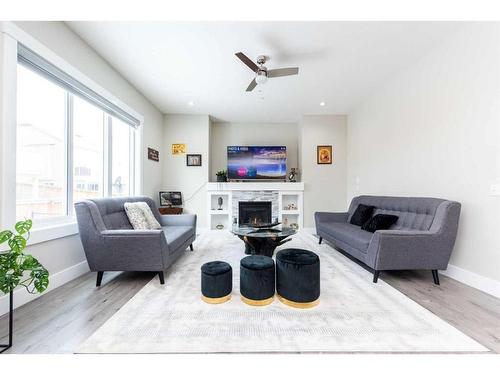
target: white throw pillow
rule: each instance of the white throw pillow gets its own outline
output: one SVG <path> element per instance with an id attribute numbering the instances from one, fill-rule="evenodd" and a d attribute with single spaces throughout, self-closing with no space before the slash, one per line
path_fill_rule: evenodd
<path id="1" fill-rule="evenodd" d="M 124 205 L 125 211 L 129 220 L 131 224 L 134 229 L 139 230 L 161 229 L 161 226 L 156 219 L 153 214 L 149 206 L 146 202 L 126 202 Z"/>
<path id="2" fill-rule="evenodd" d="M 145 202 L 136 202 L 136 203 L 143 213 L 149 226 L 149 229 L 160 229 L 162 228 L 158 221 L 156 219 L 149 205 Z"/>

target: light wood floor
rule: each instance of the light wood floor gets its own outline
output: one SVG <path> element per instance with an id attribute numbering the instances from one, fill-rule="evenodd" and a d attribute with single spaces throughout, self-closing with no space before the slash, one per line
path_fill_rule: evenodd
<path id="1" fill-rule="evenodd" d="M 15 310 L 15 324 L 14 347 L 5 353 L 71 353 L 117 311 L 149 281 L 156 276 L 150 273 L 110 273 L 104 274 L 103 285 L 99 288 L 95 288 L 95 274 L 88 273 Z M 400 271 L 380 273 L 382 279 L 418 303 L 494 352 L 500 354 L 500 300 L 442 275 L 441 286 L 435 286 L 432 282 L 431 272 Z M 3 315 L 0 319 L 0 339 L 2 343 L 6 342 L 8 317 Z"/>

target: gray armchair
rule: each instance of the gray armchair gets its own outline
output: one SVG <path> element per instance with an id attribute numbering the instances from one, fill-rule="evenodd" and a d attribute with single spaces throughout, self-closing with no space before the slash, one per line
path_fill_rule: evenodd
<path id="1" fill-rule="evenodd" d="M 91 199 L 78 202 L 75 205 L 76 214 L 80 236 L 89 266 L 91 271 L 97 272 L 97 286 L 101 285 L 102 278 L 105 271 L 153 271 L 158 273 L 161 284 L 164 284 L 164 271 L 180 257 L 188 246 L 193 252 L 193 242 L 196 236 L 196 215 L 160 215 L 154 201 L 148 197 L 129 197 L 125 198 L 107 198 Z M 133 230 L 124 209 L 124 202 L 137 202 L 140 201 L 147 202 L 163 229 L 155 230 Z"/>
<path id="2" fill-rule="evenodd" d="M 417 269 L 432 270 L 435 285 L 439 283 L 438 270 L 446 270 L 452 252 L 457 234 L 461 206 L 458 202 L 434 198 L 367 196 L 361 196 L 353 198 L 348 212 L 343 213 L 315 212 L 316 229 L 320 244 L 323 238 L 367 265 L 374 270 L 373 282 L 377 282 L 381 270 L 402 270 Z M 374 233 L 363 230 L 358 226 L 349 223 L 350 218 L 360 203 L 375 206 L 374 215 L 381 213 L 397 215 L 399 219 L 389 230 L 379 230 Z"/>

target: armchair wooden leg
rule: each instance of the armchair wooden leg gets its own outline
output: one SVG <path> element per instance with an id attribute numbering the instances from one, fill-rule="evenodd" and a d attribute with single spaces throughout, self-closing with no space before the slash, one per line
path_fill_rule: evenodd
<path id="1" fill-rule="evenodd" d="M 438 271 L 436 270 L 432 270 L 432 273 L 435 286 L 436 285 L 440 285 Z"/>
<path id="2" fill-rule="evenodd" d="M 190 246 L 190 251 L 193 251 L 193 244 L 190 244 L 189 248 Z"/>
<path id="3" fill-rule="evenodd" d="M 97 274 L 96 287 L 100 287 L 101 285 L 102 280 L 104 272 L 102 271 L 98 271 Z"/>
<path id="4" fill-rule="evenodd" d="M 158 274 L 160 280 L 160 284 L 163 284 L 161 285 L 165 284 L 164 277 L 164 273 L 163 271 L 159 271 Z"/>
<path id="5" fill-rule="evenodd" d="M 377 283 L 380 272 L 381 271 L 375 270 L 373 274 L 373 283 Z"/>
<path id="6" fill-rule="evenodd" d="M 323 239 L 322 237 L 319 237 L 319 244 L 321 244 Z"/>

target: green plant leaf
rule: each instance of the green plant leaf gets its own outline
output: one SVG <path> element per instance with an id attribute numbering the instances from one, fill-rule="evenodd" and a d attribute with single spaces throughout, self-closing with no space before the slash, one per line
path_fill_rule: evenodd
<path id="1" fill-rule="evenodd" d="M 33 283 L 35 288 L 38 293 L 41 293 L 46 290 L 49 284 L 49 274 L 47 270 L 42 267 L 38 269 L 31 272 L 31 275 L 34 279 Z"/>
<path id="2" fill-rule="evenodd" d="M 35 258 L 31 255 L 25 255 L 23 260 L 21 266 L 24 270 L 32 270 L 37 268 L 41 266 L 41 265 L 36 258 Z"/>
<path id="3" fill-rule="evenodd" d="M 5 242 L 11 238 L 13 234 L 10 230 L 5 230 L 1 232 L 0 233 L 0 244 Z"/>
<path id="4" fill-rule="evenodd" d="M 15 228 L 17 232 L 21 235 L 25 233 L 29 232 L 32 226 L 32 220 L 28 220 L 30 219 L 24 221 L 20 221 L 15 224 Z"/>
<path id="5" fill-rule="evenodd" d="M 19 235 L 15 235 L 15 236 L 11 238 L 8 242 L 9 246 L 13 252 L 20 253 L 25 249 L 26 245 L 26 240 L 23 236 Z"/>

